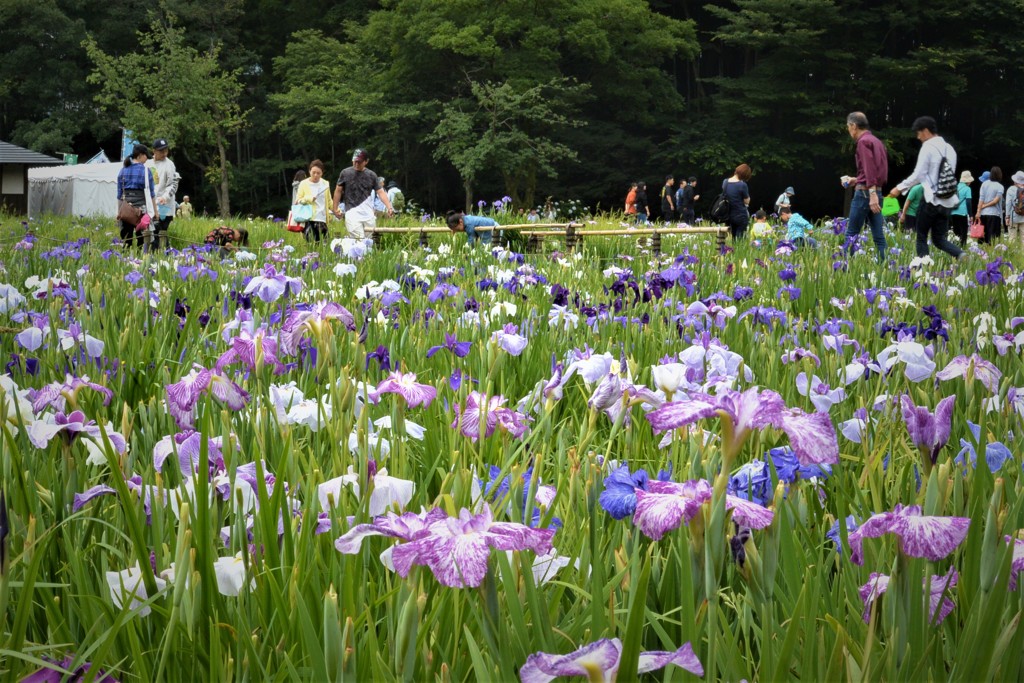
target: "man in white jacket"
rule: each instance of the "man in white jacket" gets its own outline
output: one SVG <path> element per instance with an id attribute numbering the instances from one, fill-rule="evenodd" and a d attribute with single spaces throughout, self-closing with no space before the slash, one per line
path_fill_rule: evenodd
<path id="1" fill-rule="evenodd" d="M 936 191 L 943 159 L 950 167 L 951 171 L 956 172 L 957 152 L 937 132 L 937 125 L 934 118 L 927 116 L 917 117 L 912 125 L 912 129 L 922 144 L 914 171 L 911 175 L 892 189 L 889 196 L 898 197 L 916 184 L 922 184 L 924 195 L 917 212 L 917 226 L 916 253 L 920 258 L 929 254 L 928 239 L 930 233 L 932 245 L 958 259 L 962 254 L 961 249 L 947 239 L 951 211 L 959 204 L 959 198 L 955 189 L 949 197 L 938 197 Z"/>
<path id="2" fill-rule="evenodd" d="M 169 159 L 169 146 L 166 139 L 160 138 L 153 143 L 154 156 L 145 165 L 152 170 L 154 182 L 155 199 L 159 215 L 154 222 L 155 231 L 154 248 L 167 248 L 169 224 L 174 218 L 176 210 L 176 195 L 179 179 L 174 162 Z"/>

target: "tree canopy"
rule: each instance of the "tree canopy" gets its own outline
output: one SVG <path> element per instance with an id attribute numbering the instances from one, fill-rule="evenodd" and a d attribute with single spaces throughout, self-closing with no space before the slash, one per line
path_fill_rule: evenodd
<path id="1" fill-rule="evenodd" d="M 547 0 L 446 0 L 348 0 L 317 8 L 290 0 L 232 0 L 214 6 L 194 0 L 164 0 L 156 5 L 132 0 L 11 0 L 0 6 L 0 138 L 46 152 L 116 150 L 123 124 L 145 136 L 171 138 L 183 185 L 197 202 L 245 213 L 282 213 L 293 173 L 317 157 L 327 162 L 329 177 L 341 170 L 355 146 L 371 149 L 373 169 L 400 182 L 407 195 L 434 211 L 463 206 L 471 195 L 492 199 L 508 193 L 522 207 L 554 195 L 604 207 L 618 207 L 630 179 L 658 183 L 667 172 L 716 181 L 742 161 L 754 167 L 753 204 L 769 204 L 783 187 L 796 184 L 802 209 L 818 215 L 840 210 L 834 177 L 852 168 L 852 146 L 843 124 L 847 112 L 862 109 L 891 150 L 893 181 L 914 159 L 916 147 L 908 125 L 918 115 L 931 114 L 958 149 L 962 167 L 978 171 L 996 164 L 1015 171 L 1024 161 L 1018 86 L 1024 79 L 1024 37 L 1015 29 L 1024 11 L 1022 0 L 991 4 L 946 0 L 884 4 L 862 0 Z"/>

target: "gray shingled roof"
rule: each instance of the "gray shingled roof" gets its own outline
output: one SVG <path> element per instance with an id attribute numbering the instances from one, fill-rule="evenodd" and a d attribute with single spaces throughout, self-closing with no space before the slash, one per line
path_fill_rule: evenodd
<path id="1" fill-rule="evenodd" d="M 29 150 L 4 141 L 0 141 L 0 164 L 22 164 L 35 166 L 64 164 L 63 160 Z"/>

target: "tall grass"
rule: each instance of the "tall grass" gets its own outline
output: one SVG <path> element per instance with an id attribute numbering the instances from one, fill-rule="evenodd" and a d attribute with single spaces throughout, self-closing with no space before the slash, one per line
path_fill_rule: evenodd
<path id="1" fill-rule="evenodd" d="M 20 356 L 10 375 L 21 388 L 38 388 L 71 374 L 87 375 L 115 391 L 110 406 L 83 390 L 76 402 L 88 417 L 127 436 L 131 450 L 120 457 L 108 445 L 105 465 L 88 465 L 81 441 L 35 448 L 17 417 L 4 424 L 0 471 L 10 528 L 0 582 L 0 673 L 12 680 L 71 656 L 67 671 L 90 661 L 89 681 L 102 669 L 122 680 L 320 680 L 443 681 L 511 680 L 533 652 L 566 653 L 601 637 L 622 637 L 626 663 L 643 650 L 670 650 L 691 641 L 711 680 L 1013 680 L 1022 677 L 1021 596 L 1008 590 L 1012 549 L 1002 538 L 1022 527 L 1020 416 L 1005 395 L 1024 383 L 1020 351 L 997 355 L 988 339 L 980 353 L 1001 368 L 1001 407 L 986 412 L 987 391 L 973 380 L 913 383 L 897 368 L 854 384 L 831 413 L 836 424 L 865 407 L 873 420 L 860 444 L 840 436 L 841 462 L 827 480 L 775 487 L 773 526 L 755 533 L 742 569 L 724 550 L 725 537 L 686 526 L 654 543 L 626 520 L 616 523 L 598 504 L 609 459 L 654 473 L 672 466 L 672 479 L 714 478 L 721 454 L 697 429 L 662 450 L 638 406 L 618 424 L 586 407 L 590 391 L 578 377 L 567 383 L 564 399 L 539 412 L 522 442 L 502 432 L 474 442 L 450 427 L 453 407 L 475 390 L 519 400 L 573 347 L 622 356 L 638 383 L 652 384 L 649 366 L 699 340 L 699 329 L 678 329 L 676 317 L 693 300 L 751 285 L 755 295 L 737 307 L 772 306 L 786 311 L 788 323 L 770 327 L 739 318 L 707 331 L 743 357 L 759 385 L 779 392 L 790 406 L 815 410 L 794 382 L 802 370 L 833 381 L 850 358 L 826 350 L 814 327 L 835 316 L 852 322 L 846 332 L 874 356 L 894 340 L 877 332 L 882 318 L 920 324 L 922 306 L 935 305 L 947 321 L 949 340 L 932 342 L 937 367 L 985 342 L 974 316 L 990 311 L 1001 324 L 1017 312 L 1021 288 L 1014 269 L 1003 285 L 979 286 L 973 273 L 998 254 L 1019 267 L 1020 248 L 997 249 L 901 275 L 913 249 L 906 235 L 894 235 L 896 266 L 880 268 L 869 251 L 835 269 L 837 237 L 823 236 L 822 247 L 776 258 L 770 245 L 746 243 L 721 256 L 710 238 L 665 237 L 665 252 L 693 254 L 696 293 L 671 288 L 659 299 L 611 292 L 606 267 L 632 268 L 636 276 L 665 267 L 636 239 L 588 239 L 577 254 L 551 256 L 555 243 L 525 260 L 549 283 L 484 293 L 476 283 L 514 265 L 463 247 L 462 236 L 433 237 L 428 251 L 413 238 L 392 237 L 358 263 L 356 276 L 336 276 L 332 269 L 342 259 L 323 244 L 312 262 L 300 237 L 259 219 L 249 225 L 256 261 L 236 263 L 202 255 L 219 277 L 181 280 L 175 265 L 196 262 L 196 255 L 106 256 L 115 228 L 98 220 L 46 219 L 31 224 L 38 238 L 30 250 L 14 250 L 20 222 L 4 218 L 1 279 L 27 294 L 26 278 L 53 276 L 71 283 L 78 301 L 64 311 L 107 346 L 99 362 L 55 343 L 63 304 L 52 293 L 23 307 L 50 315 L 49 345 L 33 354 L 16 345 L 13 334 L 27 325 L 3 315 L 0 364 Z M 340 555 L 333 543 L 350 525 L 370 521 L 367 504 L 346 489 L 330 511 L 331 531 L 317 535 L 318 485 L 353 469 L 365 478 L 368 420 L 385 416 L 426 426 L 422 442 L 389 431 L 390 454 L 374 453 L 392 476 L 417 482 L 409 510 L 439 506 L 452 514 L 472 504 L 473 480 L 495 466 L 511 477 L 511 491 L 492 506 L 501 520 L 524 522 L 522 472 L 532 464 L 558 493 L 543 518 L 563 521 L 553 543 L 570 564 L 541 586 L 533 578 L 530 553 L 492 553 L 488 575 L 480 588 L 446 589 L 422 566 L 402 579 L 377 558 L 392 540 L 369 537 L 358 555 Z M 228 469 L 254 461 L 276 477 L 273 487 L 259 490 L 250 536 L 233 500 L 209 503 L 211 483 L 201 475 L 175 515 L 159 494 L 182 495 L 175 457 L 158 473 L 151 454 L 159 439 L 179 431 L 164 407 L 165 389 L 197 363 L 209 368 L 226 348 L 219 331 L 238 309 L 230 295 L 276 253 L 278 266 L 306 283 L 299 300 L 334 299 L 356 313 L 357 333 L 337 330 L 318 367 L 307 363 L 278 378 L 265 369 L 236 377 L 253 399 L 240 413 L 209 399 L 200 404 L 197 429 L 224 438 Z M 949 559 L 936 563 L 901 556 L 894 536 L 866 541 L 864 566 L 855 565 L 824 536 L 836 520 L 890 510 L 898 503 L 923 505 L 927 514 L 970 517 L 969 537 Z M 944 395 L 957 394 L 950 442 L 918 488 L 919 459 L 898 411 L 872 412 L 876 395 L 901 393 L 930 408 Z M 386 376 L 365 353 L 386 345 L 393 361 L 440 391 L 430 407 L 409 409 L 393 394 L 357 417 L 353 380 L 377 383 Z M 431 304 L 421 288 L 402 288 L 407 301 L 387 307 L 355 298 L 360 285 L 406 276 L 408 266 L 454 268 L 460 295 Z M 289 381 L 331 403 L 332 413 L 320 430 L 278 423 L 267 396 L 270 384 Z M 569 328 L 547 326 L 551 283 L 568 286 L 584 306 L 610 305 L 609 321 Z M 950 618 L 933 625 L 921 595 L 921 579 L 951 566 L 961 573 Z M 104 574 L 137 565 L 142 573 L 150 614 L 114 607 Z M 254 586 L 230 598 L 218 592 L 213 562 L 240 552 Z M 515 315 L 494 315 L 489 326 L 455 326 L 471 297 L 486 311 L 496 300 L 516 303 Z M 893 575 L 893 585 L 864 622 L 858 590 L 874 571 Z M 522 357 L 510 357 L 488 341 L 503 322 L 516 322 L 530 340 Z M 953 465 L 960 439 L 973 442 L 966 421 L 981 425 L 978 468 Z M 200 241 L 217 222 L 198 219 L 172 223 L 178 246 Z M 467 358 L 426 354 L 448 332 L 474 344 Z M 782 434 L 768 431 L 747 441 L 739 465 L 786 441 Z M 1006 442 L 1015 458 L 994 474 L 984 464 L 985 443 Z M 801 293 L 795 301 L 777 295 L 783 263 L 794 264 Z M 155 487 L 150 517 L 124 480 L 134 474 Z M 117 489 L 72 513 L 72 496 L 97 483 Z M 823 365 L 781 363 L 781 354 L 797 345 L 815 350 Z M 864 298 L 864 288 L 899 287 L 884 312 Z M 79 257 L 44 255 L 63 242 L 83 237 Z M 253 299 L 253 316 L 262 323 L 283 308 Z M 176 579 L 158 592 L 156 579 L 173 563 Z M 132 294 L 136 287 L 160 292 L 155 306 Z M 260 245 L 280 238 L 296 250 L 289 255 Z M 456 367 L 470 377 L 455 391 L 447 381 Z M 39 359 L 38 375 L 24 372 L 27 357 Z M 671 667 L 664 680 L 693 678 Z M 190 309 L 182 319 L 174 313 L 176 299 Z M 135 270 L 143 277 L 133 286 L 124 277 Z M 844 311 L 830 301 L 853 297 Z"/>

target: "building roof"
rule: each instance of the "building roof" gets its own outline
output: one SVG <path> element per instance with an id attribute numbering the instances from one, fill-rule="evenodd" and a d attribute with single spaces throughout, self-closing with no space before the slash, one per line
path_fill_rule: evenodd
<path id="1" fill-rule="evenodd" d="M 64 164 L 63 160 L 26 149 L 4 141 L 0 141 L 0 164 L 20 164 L 34 166 Z"/>

